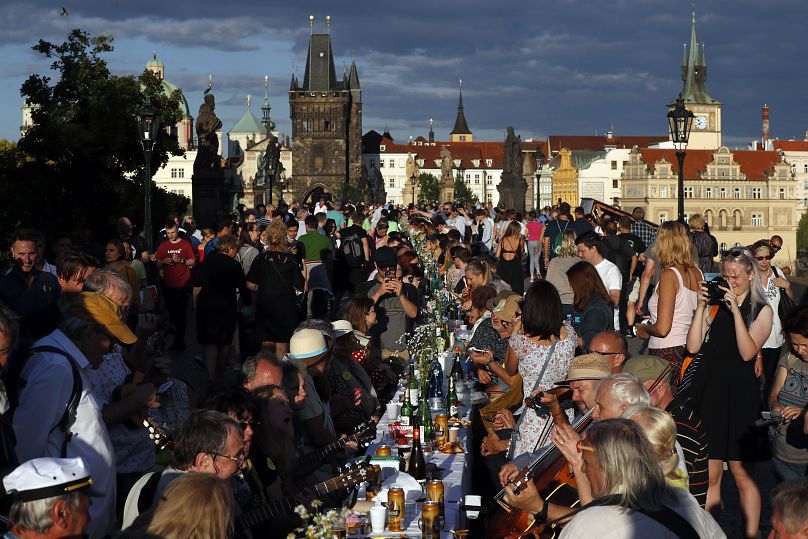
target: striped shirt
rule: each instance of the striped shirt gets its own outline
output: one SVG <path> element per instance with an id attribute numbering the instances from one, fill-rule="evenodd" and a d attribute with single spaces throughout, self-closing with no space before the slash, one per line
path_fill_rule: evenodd
<path id="1" fill-rule="evenodd" d="M 677 434 L 677 440 L 682 448 L 689 477 L 689 491 L 694 496 L 701 507 L 705 507 L 709 477 L 708 470 L 708 443 L 701 418 L 685 403 L 675 399 L 668 406 L 666 410 L 674 418 Z"/>

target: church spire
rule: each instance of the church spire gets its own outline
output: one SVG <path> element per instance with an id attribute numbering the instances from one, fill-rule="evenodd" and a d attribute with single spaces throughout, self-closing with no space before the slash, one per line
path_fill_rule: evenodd
<path id="1" fill-rule="evenodd" d="M 719 102 L 711 97 L 706 90 L 706 78 L 707 70 L 704 43 L 699 43 L 697 38 L 695 6 L 692 11 L 691 24 L 691 33 L 689 45 L 685 44 L 682 72 L 683 76 L 683 83 L 682 96 L 686 103 L 695 103 L 718 104 Z"/>
<path id="2" fill-rule="evenodd" d="M 460 87 L 457 114 L 453 130 L 450 133 L 451 141 L 457 142 L 472 141 L 472 133 L 469 128 L 464 113 L 464 109 L 462 97 L 462 78 L 459 82 Z"/>

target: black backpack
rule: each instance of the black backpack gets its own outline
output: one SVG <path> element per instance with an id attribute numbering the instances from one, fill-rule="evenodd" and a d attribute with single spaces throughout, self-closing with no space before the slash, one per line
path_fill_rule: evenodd
<path id="1" fill-rule="evenodd" d="M 9 405 L 9 409 L 4 418 L 8 423 L 12 424 L 14 412 L 19 404 L 20 395 L 27 382 L 21 376 L 24 367 L 31 357 L 42 352 L 47 352 L 57 354 L 66 358 L 71 368 L 73 380 L 72 384 L 71 395 L 65 410 L 56 426 L 51 431 L 58 428 L 64 433 L 64 440 L 61 450 L 61 458 L 67 458 L 67 446 L 74 434 L 69 430 L 75 422 L 78 407 L 81 397 L 83 386 L 78 365 L 73 357 L 63 350 L 52 346 L 45 345 L 31 348 L 28 353 L 19 356 L 11 361 L 6 379 L 6 388 Z"/>
<path id="2" fill-rule="evenodd" d="M 364 252 L 362 242 L 358 234 L 352 233 L 343 238 L 340 246 L 340 250 L 344 257 L 346 264 L 351 268 L 358 268 L 363 266 L 365 262 Z"/>

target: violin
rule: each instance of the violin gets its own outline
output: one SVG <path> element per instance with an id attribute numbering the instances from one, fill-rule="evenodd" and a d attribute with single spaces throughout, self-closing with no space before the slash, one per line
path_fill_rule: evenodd
<path id="1" fill-rule="evenodd" d="M 518 494 L 531 479 L 544 502 L 563 506 L 572 509 L 581 503 L 578 497 L 576 479 L 564 457 L 554 445 L 550 444 L 540 458 L 529 466 L 521 469 L 511 483 L 514 492 Z M 557 522 L 537 522 L 531 513 L 509 506 L 503 499 L 506 490 L 502 489 L 493 500 L 505 510 L 493 513 L 486 525 L 486 532 L 493 537 L 508 539 L 519 539 L 525 537 L 533 537 L 537 539 L 554 538 L 561 524 Z M 588 411 L 571 425 L 561 409 L 558 399 L 565 395 L 565 391 L 572 391 L 568 388 L 558 388 L 544 392 L 554 394 L 557 398 L 550 400 L 549 404 L 553 420 L 556 425 L 570 425 L 573 430 L 580 434 L 591 422 L 594 409 Z M 648 391 L 652 392 L 671 372 L 670 364 L 654 382 Z M 527 407 L 534 408 L 535 402 L 529 397 L 525 399 Z"/>
<path id="2" fill-rule="evenodd" d="M 553 444 L 547 446 L 542 456 L 529 466 L 521 469 L 510 485 L 517 494 L 532 480 L 540 496 L 545 502 L 572 508 L 579 504 L 576 479 L 564 457 Z M 532 514 L 524 510 L 512 507 L 503 500 L 505 492 L 504 488 L 493 499 L 503 510 L 495 513 L 489 518 L 486 526 L 488 534 L 493 537 L 512 539 L 525 537 L 546 538 L 555 537 L 558 525 L 554 523 L 548 527 L 545 522 L 534 521 Z M 557 388 L 546 392 L 555 396 L 548 403 L 555 425 L 570 424 L 566 415 L 560 405 L 559 399 L 569 396 L 572 391 L 568 388 Z M 576 420 L 571 427 L 578 433 L 582 432 L 591 421 L 592 409 Z M 534 408 L 537 402 L 529 397 L 525 399 L 527 408 Z"/>

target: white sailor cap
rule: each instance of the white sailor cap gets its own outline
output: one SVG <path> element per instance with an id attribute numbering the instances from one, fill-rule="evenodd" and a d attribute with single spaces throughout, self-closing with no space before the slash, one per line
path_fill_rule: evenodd
<path id="1" fill-rule="evenodd" d="M 98 495 L 90 488 L 93 482 L 87 467 L 82 458 L 36 458 L 21 464 L 3 479 L 3 484 L 7 493 L 16 501 L 33 501 L 62 495 L 81 490 L 90 495 Z"/>

